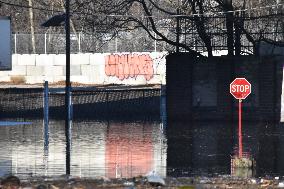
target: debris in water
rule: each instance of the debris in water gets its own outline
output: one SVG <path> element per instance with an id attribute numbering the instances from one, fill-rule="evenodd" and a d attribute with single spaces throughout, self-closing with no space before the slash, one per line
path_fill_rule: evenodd
<path id="1" fill-rule="evenodd" d="M 155 171 L 150 171 L 152 172 L 148 173 L 146 177 L 149 184 L 150 183 L 151 185 L 158 186 L 165 186 L 165 182 L 164 179 L 159 176 Z"/>

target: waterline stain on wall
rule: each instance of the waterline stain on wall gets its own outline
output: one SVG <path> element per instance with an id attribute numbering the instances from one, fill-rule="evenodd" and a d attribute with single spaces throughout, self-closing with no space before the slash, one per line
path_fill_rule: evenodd
<path id="1" fill-rule="evenodd" d="M 135 54 L 124 54 L 120 55 L 116 54 L 112 54 L 105 57 L 105 74 L 108 76 L 114 76 L 118 78 L 120 79 L 118 80 L 124 80 L 130 78 L 135 78 L 135 79 L 139 76 L 144 76 L 144 78 L 148 81 L 152 79 L 154 74 L 153 61 L 149 54 L 141 54 L 143 55 Z"/>

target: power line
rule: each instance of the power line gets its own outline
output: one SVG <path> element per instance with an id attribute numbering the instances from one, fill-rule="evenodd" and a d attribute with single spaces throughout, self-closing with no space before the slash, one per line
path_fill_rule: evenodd
<path id="1" fill-rule="evenodd" d="M 284 4 L 273 4 L 275 5 L 270 5 L 258 7 L 243 9 L 241 9 L 230 11 L 211 12 L 200 14 L 191 14 L 189 15 L 183 14 L 169 15 L 163 18 L 170 18 L 185 17 L 204 16 L 217 16 L 226 14 L 243 12 L 260 10 L 272 8 L 278 8 L 282 7 L 283 9 Z M 19 7 L 23 8 L 39 10 L 43 11 L 52 12 L 62 13 L 62 11 L 43 8 L 31 6 L 23 5 L 12 3 L 7 2 L 0 0 L 0 3 L 10 6 Z M 94 14 L 78 12 L 71 12 L 71 14 L 84 15 L 89 15 L 93 16 L 104 17 L 129 18 L 138 17 L 136 16 L 132 15 L 128 15 L 108 14 L 100 14 L 94 13 Z M 142 18 L 151 18 L 149 17 L 156 18 L 161 18 L 157 16 L 139 16 Z"/>

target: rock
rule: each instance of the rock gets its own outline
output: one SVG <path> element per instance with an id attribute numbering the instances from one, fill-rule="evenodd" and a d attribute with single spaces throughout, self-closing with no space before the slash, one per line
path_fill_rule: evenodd
<path id="1" fill-rule="evenodd" d="M 134 182 L 127 181 L 122 184 L 125 186 L 134 186 Z"/>
<path id="2" fill-rule="evenodd" d="M 257 183 L 256 179 L 250 179 L 250 183 L 254 184 L 258 184 Z"/>
<path id="3" fill-rule="evenodd" d="M 7 177 L 1 181 L 1 182 L 2 187 L 0 188 L 6 189 L 4 188 L 9 188 L 18 189 L 20 186 L 20 179 L 18 177 L 14 176 L 9 176 Z"/>
<path id="4" fill-rule="evenodd" d="M 48 187 L 46 185 L 42 184 L 39 185 L 35 188 L 38 189 L 48 189 Z"/>
<path id="5" fill-rule="evenodd" d="M 182 186 L 178 187 L 178 189 L 195 189 L 195 187 L 193 186 Z"/>
<path id="6" fill-rule="evenodd" d="M 57 187 L 51 184 L 50 186 L 49 184 L 49 189 L 59 189 L 59 187 Z"/>
<path id="7" fill-rule="evenodd" d="M 108 182 L 112 181 L 108 178 L 103 176 L 99 178 L 103 180 L 103 182 Z"/>
<path id="8" fill-rule="evenodd" d="M 284 182 L 279 182 L 278 187 L 280 188 L 284 188 Z"/>
<path id="9" fill-rule="evenodd" d="M 232 166 L 235 168 L 252 168 L 254 164 L 253 162 L 255 161 L 251 158 L 239 157 L 235 157 L 233 158 L 232 159 Z"/>
<path id="10" fill-rule="evenodd" d="M 159 176 L 155 171 L 152 171 L 148 174 L 147 174 L 146 178 L 148 183 L 151 185 L 156 186 L 165 186 L 165 182 L 164 179 Z"/>
<path id="11" fill-rule="evenodd" d="M 249 180 L 249 183 L 253 184 L 257 184 L 261 183 L 261 179 L 257 178 L 253 178 Z"/>
<path id="12" fill-rule="evenodd" d="M 145 177 L 144 177 L 140 175 L 141 176 L 133 177 L 132 181 L 133 179 L 134 184 L 144 184 L 146 180 Z"/>
<path id="13" fill-rule="evenodd" d="M 260 184 L 261 182 L 261 187 L 267 187 L 271 185 L 272 185 L 272 181 L 270 180 L 265 179 L 261 179 Z"/>
<path id="14" fill-rule="evenodd" d="M 63 189 L 86 189 L 86 188 L 83 184 L 79 183 L 75 183 L 73 184 L 69 184 L 65 185 Z"/>
<path id="15" fill-rule="evenodd" d="M 199 183 L 201 184 L 205 184 L 212 183 L 212 181 L 210 179 L 206 178 L 200 178 Z"/>

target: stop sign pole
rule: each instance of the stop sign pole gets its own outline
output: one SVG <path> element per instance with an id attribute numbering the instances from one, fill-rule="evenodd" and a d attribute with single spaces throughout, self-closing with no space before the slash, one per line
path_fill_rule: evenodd
<path id="1" fill-rule="evenodd" d="M 239 148 L 239 158 L 242 158 L 243 151 L 242 140 L 242 100 L 244 100 L 251 92 L 251 84 L 244 78 L 236 78 L 230 85 L 230 92 L 234 97 L 235 98 L 239 100 L 239 106 L 238 117 L 239 115 L 238 124 L 238 130 Z"/>

